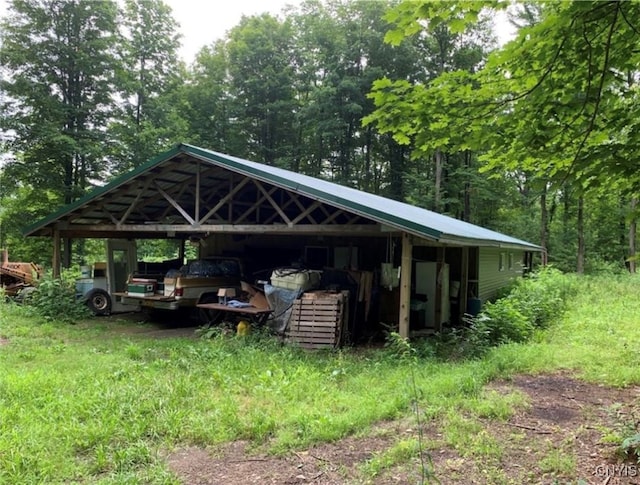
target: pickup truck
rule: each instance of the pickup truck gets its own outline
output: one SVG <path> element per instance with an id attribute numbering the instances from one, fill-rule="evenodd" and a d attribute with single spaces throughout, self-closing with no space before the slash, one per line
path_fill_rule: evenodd
<path id="1" fill-rule="evenodd" d="M 242 267 L 240 260 L 235 258 L 211 257 L 190 262 L 178 270 L 171 270 L 161 279 L 152 279 L 140 274 L 132 275 L 129 279 L 126 292 L 121 292 L 116 294 L 122 304 L 138 304 L 143 308 L 174 311 L 183 308 L 191 308 L 196 310 L 196 303 L 212 303 L 218 301 L 217 293 L 220 288 L 235 288 L 238 295 L 241 291 Z"/>

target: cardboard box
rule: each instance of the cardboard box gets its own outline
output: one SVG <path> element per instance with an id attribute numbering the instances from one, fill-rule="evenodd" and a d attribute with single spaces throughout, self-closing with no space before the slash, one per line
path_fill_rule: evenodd
<path id="1" fill-rule="evenodd" d="M 224 304 L 226 304 L 228 300 L 233 298 L 236 296 L 236 292 L 235 288 L 219 288 L 218 293 L 218 297 L 219 303 Z"/>
<path id="2" fill-rule="evenodd" d="M 164 296 L 173 296 L 177 279 L 178 278 L 166 277 L 164 279 Z"/>

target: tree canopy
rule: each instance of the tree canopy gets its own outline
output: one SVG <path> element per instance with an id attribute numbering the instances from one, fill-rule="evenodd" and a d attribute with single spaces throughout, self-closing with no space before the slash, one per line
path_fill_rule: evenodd
<path id="1" fill-rule="evenodd" d="M 10 0 L 9 13 L 1 22 L 0 128 L 3 154 L 0 170 L 0 247 L 8 244 L 47 260 L 47 251 L 22 242 L 19 226 L 85 194 L 88 189 L 138 165 L 179 140 L 333 181 L 428 208 L 542 244 L 553 261 L 565 268 L 581 268 L 604 261 L 619 264 L 635 252 L 637 108 L 639 3 L 635 2 L 581 1 L 512 2 L 508 1 L 421 1 L 307 0 L 280 13 L 246 16 L 223 37 L 203 47 L 189 67 L 178 58 L 179 28 L 169 7 L 161 0 L 92 1 L 88 0 Z M 491 27 L 497 12 L 508 13 L 517 30 L 515 39 L 499 47 Z"/>

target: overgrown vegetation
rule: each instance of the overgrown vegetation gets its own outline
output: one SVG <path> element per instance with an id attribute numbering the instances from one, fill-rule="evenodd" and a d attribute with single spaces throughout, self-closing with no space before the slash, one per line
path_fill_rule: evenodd
<path id="1" fill-rule="evenodd" d="M 537 330 L 545 329 L 564 312 L 570 299 L 577 289 L 576 281 L 574 275 L 566 275 L 551 267 L 547 267 L 515 281 L 502 297 L 493 302 L 488 302 L 480 314 L 470 320 L 470 327 L 465 335 L 468 351 L 475 354 L 480 353 L 493 346 L 511 342 L 523 342 L 529 340 Z"/>
<path id="2" fill-rule="evenodd" d="M 481 312 L 476 317 L 466 316 L 465 321 L 466 325 L 460 328 L 446 329 L 443 333 L 416 344 L 416 349 L 421 356 L 443 357 L 453 359 L 483 356 L 492 348 L 503 344 L 525 342 L 534 338 L 540 332 L 562 317 L 579 286 L 580 281 L 576 275 L 563 273 L 553 267 L 546 267 L 528 275 L 527 277 L 514 280 L 510 286 L 502 290 L 498 298 L 493 302 L 487 302 Z"/>
<path id="3" fill-rule="evenodd" d="M 490 381 L 517 373 L 572 369 L 585 380 L 616 386 L 640 383 L 639 328 L 640 301 L 636 298 L 638 278 L 630 276 L 586 277 L 578 279 L 552 274 L 574 289 L 569 311 L 559 316 L 558 323 L 534 332 L 535 338 L 491 348 L 475 359 L 444 360 L 417 347 L 408 360 L 399 358 L 397 349 L 308 353 L 257 335 L 240 338 L 227 334 L 208 339 L 190 338 L 153 339 L 133 334 L 133 323 L 95 318 L 74 326 L 33 317 L 16 305 L 0 305 L 0 483 L 126 483 L 177 484 L 162 459 L 167 450 L 190 445 L 205 447 L 240 439 L 275 453 L 298 450 L 314 443 L 334 441 L 349 435 L 370 432 L 372 425 L 386 419 L 413 418 L 417 404 L 422 422 L 439 428 L 444 443 L 466 459 L 482 461 L 492 484 L 505 479 L 499 462 L 506 445 L 483 431 L 483 419 L 507 420 L 511 413 L 529 405 L 522 395 L 494 393 L 484 387 Z M 385 453 L 381 453 L 361 468 L 364 483 L 399 464 L 418 470 L 420 450 L 432 452 L 434 444 L 427 439 L 421 444 L 404 436 Z M 548 473 L 564 477 L 574 462 L 569 452 L 548 455 L 544 465 Z M 620 434 L 617 445 L 631 435 Z M 414 380 L 410 378 L 408 364 L 413 368 Z"/>
<path id="4" fill-rule="evenodd" d="M 28 312 L 43 318 L 48 321 L 56 320 L 60 322 L 73 323 L 88 317 L 90 313 L 83 301 L 77 298 L 75 284 L 78 275 L 72 271 L 65 271 L 60 277 L 54 278 L 49 272 L 41 279 L 36 287 L 27 289 L 22 296 L 22 303 L 26 305 Z"/>

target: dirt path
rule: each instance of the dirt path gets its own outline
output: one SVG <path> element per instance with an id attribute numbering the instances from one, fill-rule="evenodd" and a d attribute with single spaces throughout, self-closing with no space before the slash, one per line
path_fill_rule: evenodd
<path id="1" fill-rule="evenodd" d="M 614 389 L 583 382 L 563 373 L 532 376 L 518 376 L 511 380 L 493 383 L 487 388 L 502 394 L 521 392 L 529 404 L 519 409 L 507 420 L 471 418 L 482 425 L 482 431 L 467 445 L 452 445 L 438 420 L 428 423 L 424 430 L 424 441 L 429 449 L 435 474 L 440 484 L 532 484 L 573 483 L 611 485 L 640 484 L 640 466 L 621 462 L 616 453 L 617 447 L 606 439 L 617 432 L 627 432 L 640 420 L 640 387 Z M 246 442 L 235 442 L 216 450 L 190 448 L 173 452 L 167 459 L 170 467 L 185 485 L 306 484 L 326 485 L 371 483 L 376 484 L 399 484 L 420 483 L 420 464 L 417 458 L 381 471 L 373 477 L 362 473 L 362 464 L 388 449 L 399 440 L 414 438 L 417 434 L 410 421 L 397 421 L 378 424 L 366 438 L 349 437 L 336 443 L 324 444 L 278 457 L 248 451 Z"/>

